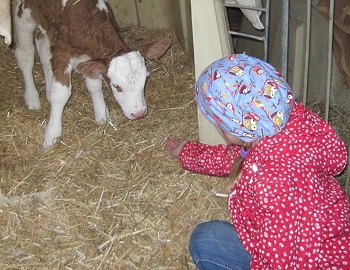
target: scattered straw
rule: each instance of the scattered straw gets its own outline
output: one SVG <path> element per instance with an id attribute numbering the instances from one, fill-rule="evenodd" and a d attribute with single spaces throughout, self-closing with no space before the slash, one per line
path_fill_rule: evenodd
<path id="1" fill-rule="evenodd" d="M 183 138 L 197 140 L 197 110 L 193 97 L 194 71 L 192 59 L 182 50 L 172 31 L 155 29 L 127 28 L 122 33 L 128 44 L 135 48 L 146 42 L 168 36 L 174 41 L 169 51 L 159 61 L 146 61 L 151 74 L 148 80 L 145 93 L 148 104 L 148 116 L 136 121 L 129 121 L 123 114 L 109 89 L 104 84 L 104 96 L 112 118 L 104 125 L 98 125 L 94 120 L 92 102 L 81 77 L 73 75 L 73 92 L 63 114 L 63 134 L 56 145 L 46 150 L 42 148 L 44 130 L 49 116 L 49 105 L 45 98 L 45 85 L 40 63 L 36 60 L 34 74 L 39 91 L 42 107 L 41 111 L 28 111 L 24 103 L 23 94 L 23 81 L 15 61 L 13 50 L 0 43 L 0 75 L 1 79 L 0 114 L 0 221 L 0 269 L 143 269 L 195 269 L 188 251 L 188 242 L 191 230 L 200 222 L 210 219 L 229 220 L 225 195 L 230 180 L 193 174 L 181 169 L 176 159 L 169 156 L 164 147 L 166 137 Z M 341 134 L 349 134 L 349 124 L 337 114 L 333 120 Z"/>
<path id="2" fill-rule="evenodd" d="M 101 126 L 95 122 L 91 98 L 81 77 L 73 74 L 73 92 L 63 114 L 63 133 L 57 144 L 46 150 L 42 149 L 43 136 L 49 113 L 50 107 L 45 97 L 45 84 L 40 64 L 36 58 L 34 70 L 35 79 L 40 95 L 42 110 L 30 111 L 26 108 L 23 97 L 23 81 L 15 60 L 13 49 L 0 44 L 0 74 L 2 81 L 0 108 L 0 151 L 1 165 L 0 186 L 2 193 L 0 197 L 0 269 L 194 269 L 188 250 L 189 234 L 196 224 L 208 218 L 229 219 L 225 199 L 212 197 L 212 189 L 225 192 L 226 180 L 192 174 L 181 169 L 176 159 L 169 156 L 164 147 L 166 137 L 197 139 L 197 111 L 193 93 L 194 77 L 193 60 L 182 50 L 172 31 L 155 29 L 127 28 L 122 33 L 128 44 L 135 48 L 146 42 L 169 36 L 173 40 L 172 48 L 158 61 L 146 61 L 150 75 L 147 82 L 145 94 L 148 104 L 148 116 L 136 121 L 129 121 L 123 114 L 109 89 L 104 84 L 104 95 L 112 119 L 107 123 Z"/>

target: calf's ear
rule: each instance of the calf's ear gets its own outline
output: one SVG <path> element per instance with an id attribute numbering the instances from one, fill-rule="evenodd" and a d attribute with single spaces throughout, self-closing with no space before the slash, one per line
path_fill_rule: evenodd
<path id="1" fill-rule="evenodd" d="M 159 41 L 154 41 L 141 46 L 141 47 L 139 50 L 142 56 L 149 59 L 157 59 L 161 57 L 169 48 L 172 42 L 170 38 L 166 38 Z"/>
<path id="2" fill-rule="evenodd" d="M 75 70 L 86 77 L 94 79 L 99 78 L 99 77 L 107 72 L 107 66 L 105 61 L 101 59 L 92 59 L 80 63 L 76 66 Z"/>

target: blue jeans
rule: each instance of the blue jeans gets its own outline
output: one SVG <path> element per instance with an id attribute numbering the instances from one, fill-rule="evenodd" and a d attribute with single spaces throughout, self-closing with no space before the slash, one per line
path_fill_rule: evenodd
<path id="1" fill-rule="evenodd" d="M 198 269 L 203 270 L 219 270 L 223 269 L 236 270 L 246 270 L 250 268 L 251 255 L 246 251 L 241 242 L 234 227 L 231 223 L 217 220 L 204 222 L 197 225 L 193 231 L 190 238 L 189 249 L 193 260 Z"/>

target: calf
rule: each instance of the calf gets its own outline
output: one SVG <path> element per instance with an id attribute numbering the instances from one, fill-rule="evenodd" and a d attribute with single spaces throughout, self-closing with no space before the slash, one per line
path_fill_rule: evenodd
<path id="1" fill-rule="evenodd" d="M 33 39 L 35 29 L 39 29 L 35 39 L 36 46 L 44 71 L 46 86 L 46 96 L 51 105 L 50 117 L 45 132 L 44 147 L 52 146 L 62 132 L 62 116 L 63 110 L 71 94 L 71 74 L 74 69 L 84 76 L 87 88 L 92 98 L 96 122 L 102 123 L 108 120 L 109 114 L 103 97 L 102 86 L 103 79 L 107 82 L 126 117 L 130 119 L 138 119 L 144 117 L 147 112 L 147 106 L 144 96 L 144 90 L 146 79 L 148 75 L 144 58 L 156 59 L 163 55 L 172 43 L 169 39 L 149 43 L 134 51 L 127 46 L 119 35 L 118 28 L 111 8 L 106 0 L 17 0 L 15 23 L 17 41 L 15 53 L 19 67 L 22 72 L 25 86 L 24 97 L 27 107 L 32 110 L 40 109 L 39 95 L 34 83 L 32 72 L 35 51 Z"/>

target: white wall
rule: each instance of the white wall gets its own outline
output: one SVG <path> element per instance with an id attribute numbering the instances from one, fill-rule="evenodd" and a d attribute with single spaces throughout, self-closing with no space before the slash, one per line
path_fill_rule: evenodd
<path id="1" fill-rule="evenodd" d="M 195 73 L 197 79 L 203 70 L 212 62 L 230 53 L 224 20 L 224 16 L 222 7 L 221 0 L 191 0 L 192 10 L 193 43 L 194 49 Z M 199 138 L 202 143 L 213 144 L 225 143 L 224 139 L 219 134 L 213 125 L 198 111 Z"/>

